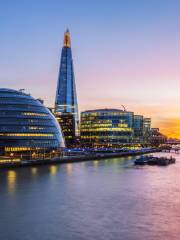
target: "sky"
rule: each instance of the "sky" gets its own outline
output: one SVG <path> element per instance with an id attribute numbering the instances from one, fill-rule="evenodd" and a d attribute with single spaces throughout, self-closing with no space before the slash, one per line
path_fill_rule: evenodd
<path id="1" fill-rule="evenodd" d="M 0 0 L 0 87 L 19 89 L 23 88 L 35 98 L 41 97 L 47 106 L 53 106 L 55 97 L 61 51 L 63 43 L 63 34 L 67 27 L 70 29 L 79 109 L 80 111 L 90 109 L 111 107 L 120 109 L 122 104 L 130 111 L 152 118 L 152 126 L 160 128 L 161 132 L 171 137 L 180 138 L 180 33 L 179 29 L 180 23 L 180 0 L 93 0 L 89 1 L 83 0 L 30 0 Z"/>

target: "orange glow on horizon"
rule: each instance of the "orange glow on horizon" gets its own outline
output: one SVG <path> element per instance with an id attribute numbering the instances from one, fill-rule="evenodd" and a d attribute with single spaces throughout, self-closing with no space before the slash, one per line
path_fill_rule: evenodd
<path id="1" fill-rule="evenodd" d="M 173 138 L 180 139 L 180 115 L 179 106 L 174 104 L 175 105 L 171 105 L 171 103 L 167 104 L 162 104 L 162 103 L 158 105 L 143 105 L 139 104 L 135 105 L 130 102 L 126 105 L 127 111 L 131 111 L 135 113 L 135 114 L 142 115 L 145 117 L 150 117 L 152 121 L 152 127 L 160 128 L 160 132 L 170 138 Z M 111 107 L 121 109 L 121 103 L 123 103 L 126 101 L 117 101 L 117 99 L 105 98 L 101 99 L 98 101 L 99 99 L 95 98 L 89 101 L 88 100 L 88 104 L 81 106 L 81 111 L 102 108 L 113 108 Z M 100 102 L 98 105 L 95 103 Z"/>
<path id="2" fill-rule="evenodd" d="M 169 137 L 169 138 L 173 138 L 180 139 L 180 119 L 171 119 L 163 122 L 159 122 L 159 127 L 162 133 Z"/>

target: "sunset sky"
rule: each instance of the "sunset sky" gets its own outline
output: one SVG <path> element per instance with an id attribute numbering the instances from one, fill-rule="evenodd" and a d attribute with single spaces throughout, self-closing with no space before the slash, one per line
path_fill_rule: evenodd
<path id="1" fill-rule="evenodd" d="M 35 97 L 40 97 L 44 99 L 47 106 L 53 106 L 57 81 L 61 49 L 63 42 L 63 34 L 67 27 L 70 28 L 79 108 L 80 111 L 90 109 L 106 107 L 121 108 L 122 103 L 129 110 L 152 118 L 153 127 L 160 127 L 161 131 L 171 137 L 180 138 L 180 14 L 180 0 L 93 0 L 89 1 L 81 0 L 70 0 L 66 1 L 56 0 L 1 0 L 0 5 L 0 86 L 17 89 L 24 88 Z"/>

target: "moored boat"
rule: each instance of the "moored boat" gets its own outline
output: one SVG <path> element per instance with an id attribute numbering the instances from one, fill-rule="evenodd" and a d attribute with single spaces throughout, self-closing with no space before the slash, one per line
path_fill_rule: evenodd
<path id="1" fill-rule="evenodd" d="M 135 165 L 144 165 L 146 164 L 151 165 L 166 166 L 170 164 L 172 164 L 176 162 L 176 159 L 171 156 L 170 158 L 164 157 L 154 157 L 150 155 L 148 156 L 142 156 L 139 158 L 137 158 L 134 162 Z"/>
<path id="2" fill-rule="evenodd" d="M 153 158 L 152 157 L 151 155 L 149 156 L 142 156 L 136 159 L 134 162 L 135 165 L 144 165 L 148 163 L 149 159 Z"/>
<path id="3" fill-rule="evenodd" d="M 157 165 L 157 162 L 158 158 L 154 157 L 152 157 L 152 158 L 148 160 L 147 164 L 150 165 Z"/>
<path id="4" fill-rule="evenodd" d="M 160 158 L 158 158 L 157 161 L 157 165 L 162 166 L 166 166 L 170 164 L 170 160 L 168 158 L 162 157 Z"/>
<path id="5" fill-rule="evenodd" d="M 171 156 L 169 160 L 170 165 L 171 164 L 174 164 L 176 161 L 176 159 Z"/>

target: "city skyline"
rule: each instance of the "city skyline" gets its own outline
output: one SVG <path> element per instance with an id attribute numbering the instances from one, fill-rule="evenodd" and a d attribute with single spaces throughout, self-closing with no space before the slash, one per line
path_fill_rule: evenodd
<path id="1" fill-rule="evenodd" d="M 75 77 L 74 70 L 72 53 L 71 48 L 71 41 L 70 32 L 68 28 L 64 33 L 64 40 L 61 55 L 58 80 L 57 85 L 55 103 L 55 114 L 63 132 L 66 144 L 68 147 L 72 147 L 74 143 L 76 138 L 79 134 L 79 126 L 78 107 L 76 89 Z"/>
<path id="2" fill-rule="evenodd" d="M 43 1 L 44 5 L 41 14 L 39 14 L 42 1 L 27 3 L 14 1 L 11 5 L 1 3 L 1 23 L 2 37 L 0 41 L 1 49 L 0 69 L 1 73 L 0 83 L 2 87 L 7 87 L 19 89 L 24 88 L 34 96 L 43 98 L 47 106 L 53 106 L 57 79 L 58 75 L 59 56 L 63 39 L 63 31 L 69 26 L 73 40 L 73 51 L 76 79 L 79 107 L 80 111 L 89 109 L 109 107 L 121 108 L 122 103 L 129 110 L 152 118 L 153 126 L 160 127 L 162 132 L 171 137 L 180 137 L 180 113 L 178 104 L 180 100 L 180 96 L 178 92 L 180 72 L 178 64 L 180 59 L 180 49 L 178 44 L 180 36 L 177 30 L 180 19 L 178 11 L 180 4 L 176 1 L 158 1 L 154 1 L 150 3 L 143 1 L 126 1 L 126 3 L 115 1 L 109 5 L 106 0 L 103 4 L 93 2 L 84 4 L 78 0 L 76 4 L 70 1 L 75 8 L 68 9 L 68 4 L 56 1 L 52 4 L 48 4 L 48 1 Z M 63 9 L 60 14 L 58 9 Z M 106 18 L 111 15 L 111 19 Z"/>

